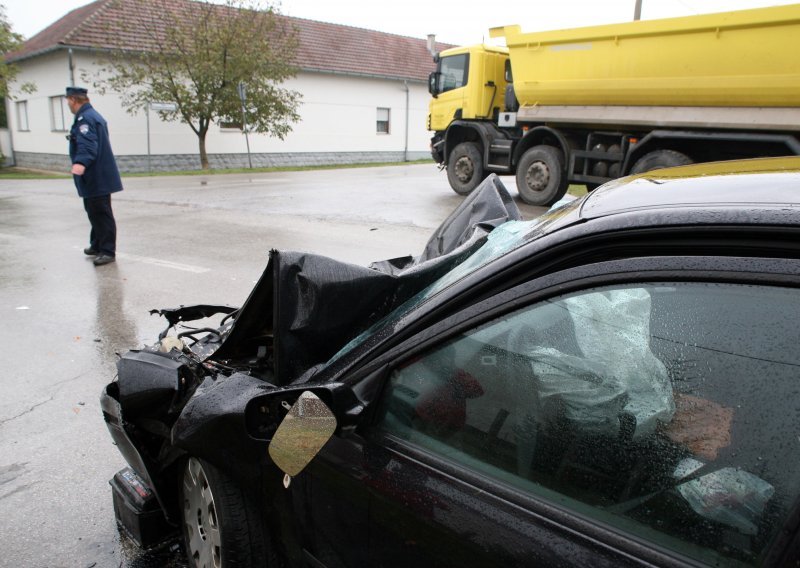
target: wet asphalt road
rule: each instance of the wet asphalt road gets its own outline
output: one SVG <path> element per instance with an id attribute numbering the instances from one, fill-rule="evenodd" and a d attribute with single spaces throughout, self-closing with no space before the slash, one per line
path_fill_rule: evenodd
<path id="1" fill-rule="evenodd" d="M 117 533 L 108 481 L 125 463 L 110 440 L 102 418 L 98 397 L 103 387 L 114 377 L 116 354 L 152 342 L 164 326 L 160 318 L 147 314 L 150 309 L 197 303 L 240 305 L 263 270 L 270 248 L 308 251 L 359 264 L 420 252 L 432 231 L 463 200 L 449 189 L 444 174 L 430 165 L 244 175 L 124 178 L 125 191 L 112 197 L 118 225 L 118 262 L 97 268 L 81 253 L 88 240 L 89 223 L 71 180 L 0 180 L 0 351 L 2 358 L 0 409 L 0 532 L 5 550 L 0 556 L 0 566 L 81 568 L 183 566 L 178 552 L 143 553 Z M 525 218 L 533 218 L 545 209 L 520 205 Z M 514 179 L 502 178 L 515 196 Z"/>

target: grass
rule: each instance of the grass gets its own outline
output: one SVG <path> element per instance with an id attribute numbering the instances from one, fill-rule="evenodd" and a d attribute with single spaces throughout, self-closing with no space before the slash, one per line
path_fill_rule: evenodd
<path id="1" fill-rule="evenodd" d="M 568 189 L 568 194 L 577 197 L 582 197 L 588 193 L 585 185 L 570 185 Z"/>
<path id="2" fill-rule="evenodd" d="M 312 165 L 314 166 L 284 166 L 253 168 L 236 168 L 201 170 L 186 170 L 180 171 L 158 172 L 124 173 L 123 177 L 181 176 L 192 176 L 236 174 L 280 172 L 321 170 L 395 166 L 414 164 L 434 163 L 431 159 L 424 159 L 420 160 L 405 162 L 377 162 L 346 164 Z"/>
<path id="3" fill-rule="evenodd" d="M 285 472 L 292 476 L 297 475 L 319 451 L 332 436 L 336 428 L 336 419 L 326 407 L 329 416 L 312 416 L 298 417 L 293 415 L 291 411 L 281 423 L 269 446 L 269 453 L 275 463 Z"/>
<path id="4" fill-rule="evenodd" d="M 289 166 L 254 168 L 241 168 L 198 170 L 189 170 L 162 172 L 155 172 L 123 173 L 121 177 L 151 177 L 174 176 L 194 176 L 236 174 L 277 172 L 318 170 L 360 168 L 393 166 L 434 163 L 430 158 L 406 162 L 384 162 L 303 166 Z M 10 167 L 8 168 L 0 168 L 0 179 L 50 179 L 70 177 L 70 175 L 38 170 L 29 170 L 21 168 Z"/>
<path id="5" fill-rule="evenodd" d="M 21 168 L 11 167 L 6 168 L 0 168 L 0 179 L 54 179 L 67 178 L 72 177 L 68 174 L 64 174 L 35 170 L 29 170 Z"/>

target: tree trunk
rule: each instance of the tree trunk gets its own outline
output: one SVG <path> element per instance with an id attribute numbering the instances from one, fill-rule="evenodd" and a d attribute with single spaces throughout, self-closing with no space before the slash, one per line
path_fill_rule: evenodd
<path id="1" fill-rule="evenodd" d="M 206 142 L 205 138 L 206 136 L 207 130 L 202 130 L 198 135 L 199 143 L 199 147 L 201 166 L 202 170 L 206 170 L 210 169 L 208 159 L 206 148 Z"/>

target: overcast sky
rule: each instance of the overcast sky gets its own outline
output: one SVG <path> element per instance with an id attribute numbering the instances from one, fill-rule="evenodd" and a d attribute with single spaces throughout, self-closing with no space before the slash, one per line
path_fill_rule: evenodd
<path id="1" fill-rule="evenodd" d="M 430 33 L 435 33 L 439 41 L 455 44 L 478 43 L 488 38 L 488 28 L 496 26 L 520 24 L 524 32 L 565 28 L 626 21 L 632 19 L 635 0 L 514 0 L 506 2 L 466 0 L 284 0 L 279 4 L 281 13 L 297 17 L 353 26 L 424 39 Z M 87 4 L 87 0 L 0 0 L 15 31 L 28 38 L 34 35 L 73 9 Z M 791 0 L 643 0 L 642 19 L 650 19 L 796 3 Z"/>

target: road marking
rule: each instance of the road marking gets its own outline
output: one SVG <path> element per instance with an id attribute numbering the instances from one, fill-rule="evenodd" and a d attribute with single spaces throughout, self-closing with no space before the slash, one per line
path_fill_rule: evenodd
<path id="1" fill-rule="evenodd" d="M 125 253 L 117 253 L 117 258 L 139 262 L 193 273 L 204 273 L 210 271 L 210 269 L 186 264 L 178 263 L 161 259 L 154 258 Z"/>

